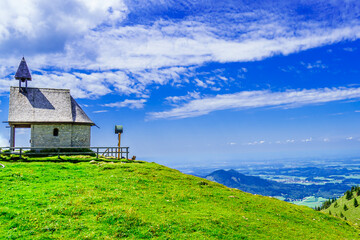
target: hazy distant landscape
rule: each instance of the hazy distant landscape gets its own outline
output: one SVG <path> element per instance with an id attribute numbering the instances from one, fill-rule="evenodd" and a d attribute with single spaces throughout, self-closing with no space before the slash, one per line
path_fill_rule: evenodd
<path id="1" fill-rule="evenodd" d="M 279 199 L 301 205 L 305 205 L 313 208 L 320 205 L 327 199 L 342 196 L 344 192 L 352 186 L 360 184 L 360 159 L 356 158 L 344 158 L 342 159 L 324 159 L 308 161 L 299 161 L 285 162 L 277 161 L 276 164 L 261 163 L 236 166 L 227 166 L 222 169 L 208 168 L 187 168 L 181 169 L 183 172 L 202 177 L 225 185 L 229 187 L 236 188 L 250 193 L 275 197 Z"/>

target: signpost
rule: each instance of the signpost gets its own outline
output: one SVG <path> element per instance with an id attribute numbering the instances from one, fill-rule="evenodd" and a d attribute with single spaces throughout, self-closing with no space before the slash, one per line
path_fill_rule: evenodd
<path id="1" fill-rule="evenodd" d="M 123 132 L 123 126 L 121 125 L 115 125 L 115 134 L 118 134 L 118 159 L 120 159 L 120 155 L 121 147 L 120 142 L 121 144 L 121 135 Z"/>

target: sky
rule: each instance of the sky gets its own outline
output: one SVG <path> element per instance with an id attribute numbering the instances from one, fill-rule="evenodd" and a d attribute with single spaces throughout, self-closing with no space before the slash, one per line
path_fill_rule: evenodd
<path id="1" fill-rule="evenodd" d="M 116 146 L 117 138 L 114 132 L 114 125 L 124 125 L 122 144 L 130 147 L 130 155 L 136 155 L 138 159 L 157 162 L 170 166 L 218 166 L 253 161 L 318 157 L 331 157 L 360 156 L 360 1 L 350 0 L 237 1 L 189 0 L 180 1 L 166 0 L 106 0 L 0 0 L 0 121 L 7 121 L 9 86 L 19 85 L 14 76 L 22 57 L 25 57 L 33 78 L 29 87 L 60 88 L 70 89 L 72 94 L 88 115 L 99 126 L 92 128 L 91 146 Z M 29 146 L 29 129 L 17 129 L 17 146 Z M 3 122 L 0 128 L 0 145 L 8 146 L 9 130 Z"/>

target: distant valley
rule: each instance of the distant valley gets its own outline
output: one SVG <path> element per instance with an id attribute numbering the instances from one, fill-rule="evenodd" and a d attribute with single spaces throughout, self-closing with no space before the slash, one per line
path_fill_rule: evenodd
<path id="1" fill-rule="evenodd" d="M 211 180 L 232 188 L 236 188 L 249 193 L 275 197 L 282 200 L 302 205 L 306 205 L 313 208 L 320 205 L 327 199 L 342 196 L 344 192 L 352 186 L 360 185 L 360 163 L 359 159 L 344 159 L 323 161 L 303 162 L 299 161 L 291 164 L 275 165 L 267 164 L 234 166 L 230 166 L 223 169 L 198 168 L 191 174 Z"/>
<path id="2" fill-rule="evenodd" d="M 343 184 L 330 183 L 322 184 L 305 184 L 285 183 L 261 178 L 257 176 L 251 176 L 245 175 L 234 170 L 218 170 L 204 177 L 207 178 L 206 179 L 217 182 L 232 188 L 236 188 L 249 193 L 267 196 L 281 197 L 284 200 L 292 202 L 300 200 L 310 196 L 321 197 L 325 199 L 341 195 L 348 189 L 348 186 Z"/>

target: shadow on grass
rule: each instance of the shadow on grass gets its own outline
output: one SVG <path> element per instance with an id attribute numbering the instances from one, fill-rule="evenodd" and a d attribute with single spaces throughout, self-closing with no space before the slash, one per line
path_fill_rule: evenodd
<path id="1" fill-rule="evenodd" d="M 43 162 L 64 163 L 64 162 L 75 163 L 88 162 L 93 161 L 97 162 L 128 163 L 146 163 L 143 161 L 136 160 L 120 159 L 99 158 L 84 156 L 74 156 L 76 157 L 64 156 L 60 157 L 60 158 L 56 156 L 52 157 L 26 157 L 12 156 L 8 156 L 0 155 L 0 161 L 9 162 Z"/>

